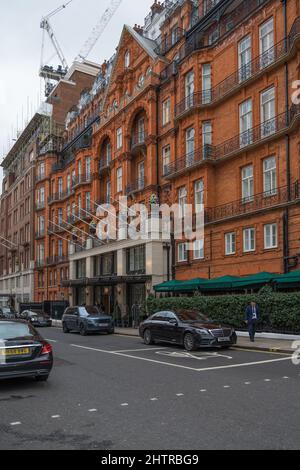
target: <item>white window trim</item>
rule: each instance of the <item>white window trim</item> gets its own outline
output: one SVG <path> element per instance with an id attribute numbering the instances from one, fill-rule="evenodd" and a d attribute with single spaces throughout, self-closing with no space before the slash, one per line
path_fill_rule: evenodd
<path id="1" fill-rule="evenodd" d="M 243 252 L 246 253 L 252 253 L 256 251 L 256 232 L 255 228 L 247 228 L 243 230 Z M 246 246 L 246 233 L 250 233 L 253 231 L 254 233 L 254 247 L 250 249 L 247 249 Z"/>

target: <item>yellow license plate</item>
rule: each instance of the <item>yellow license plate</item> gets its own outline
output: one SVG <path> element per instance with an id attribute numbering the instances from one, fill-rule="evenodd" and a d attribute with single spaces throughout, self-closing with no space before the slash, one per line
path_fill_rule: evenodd
<path id="1" fill-rule="evenodd" d="M 22 348 L 18 349 L 0 349 L 0 356 L 17 356 L 26 355 L 30 354 L 30 349 L 28 348 Z"/>

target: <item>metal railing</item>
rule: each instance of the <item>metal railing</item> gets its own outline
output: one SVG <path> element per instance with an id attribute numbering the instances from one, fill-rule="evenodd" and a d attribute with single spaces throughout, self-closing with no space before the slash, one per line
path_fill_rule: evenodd
<path id="1" fill-rule="evenodd" d="M 54 266 L 59 264 L 66 263 L 70 260 L 69 259 L 68 255 L 57 255 L 55 256 L 54 256 L 47 258 L 47 265 L 50 266 Z"/>
<path id="2" fill-rule="evenodd" d="M 132 194 L 132 193 L 144 190 L 146 186 L 146 178 L 138 178 L 138 179 L 127 185 L 125 191 L 126 195 Z"/>
<path id="3" fill-rule="evenodd" d="M 45 209 L 46 203 L 45 205 L 45 201 L 42 202 L 38 201 L 37 200 L 35 208 L 36 210 L 37 211 Z"/>
<path id="4" fill-rule="evenodd" d="M 182 28 L 176 27 L 170 34 L 166 36 L 162 36 L 156 41 L 158 41 L 158 45 L 155 50 L 155 52 L 159 55 L 164 55 L 181 40 L 185 33 L 185 32 Z"/>
<path id="5" fill-rule="evenodd" d="M 74 187 L 71 187 L 65 191 L 59 192 L 49 196 L 48 199 L 48 204 L 51 204 L 57 202 L 62 201 L 66 199 L 74 194 Z"/>
<path id="6" fill-rule="evenodd" d="M 132 135 L 130 144 L 131 146 L 131 150 L 140 145 L 145 145 L 146 138 L 147 136 L 145 131 L 140 131 L 142 132 L 137 132 Z"/>
<path id="7" fill-rule="evenodd" d="M 192 152 L 190 152 L 182 157 L 178 159 L 174 162 L 164 166 L 164 176 L 167 177 L 173 176 L 179 172 L 188 171 L 199 164 L 205 160 L 211 159 L 215 157 L 214 151 L 214 147 L 210 145 L 205 145 L 203 148 L 197 149 Z"/>
<path id="8" fill-rule="evenodd" d="M 82 174 L 75 177 L 74 177 L 72 182 L 73 188 L 75 188 L 80 185 L 87 184 L 91 183 L 92 179 L 92 175 L 90 174 Z"/>
<path id="9" fill-rule="evenodd" d="M 290 186 L 281 187 L 273 190 L 267 191 L 257 195 L 253 195 L 250 200 L 241 199 L 225 204 L 212 208 L 207 208 L 205 211 L 205 222 L 206 224 L 231 218 L 249 214 L 258 211 L 286 204 L 291 201 L 292 202 L 298 200 L 300 196 L 300 182 L 296 181 Z"/>

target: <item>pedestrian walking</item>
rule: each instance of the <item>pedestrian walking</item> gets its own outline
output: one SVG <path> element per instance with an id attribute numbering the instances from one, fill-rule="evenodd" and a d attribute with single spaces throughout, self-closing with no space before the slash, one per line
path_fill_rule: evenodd
<path id="1" fill-rule="evenodd" d="M 248 324 L 248 329 L 251 342 L 255 342 L 255 338 L 257 326 L 257 324 L 259 320 L 260 311 L 259 307 L 255 301 L 252 301 L 247 307 L 245 313 L 245 318 L 247 326 Z"/>

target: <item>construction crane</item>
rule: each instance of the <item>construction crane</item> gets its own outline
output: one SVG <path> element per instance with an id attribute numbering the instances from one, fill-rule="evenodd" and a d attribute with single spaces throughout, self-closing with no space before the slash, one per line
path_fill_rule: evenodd
<path id="1" fill-rule="evenodd" d="M 40 26 L 43 31 L 42 49 L 41 58 L 40 77 L 44 78 L 46 83 L 45 91 L 45 95 L 49 96 L 54 86 L 53 82 L 58 81 L 66 75 L 68 68 L 67 61 L 59 44 L 49 20 L 54 16 L 67 7 L 74 0 L 69 0 L 68 2 L 62 5 L 50 13 L 46 16 L 42 18 Z M 47 33 L 54 48 L 56 54 L 60 62 L 57 68 L 44 64 L 45 35 L 45 34 Z"/>
<path id="2" fill-rule="evenodd" d="M 112 18 L 121 4 L 123 0 L 112 0 L 109 6 L 105 11 L 99 21 L 93 29 L 90 36 L 86 42 L 78 55 L 75 60 L 78 61 L 82 61 L 86 59 L 94 47 L 106 28 Z"/>

